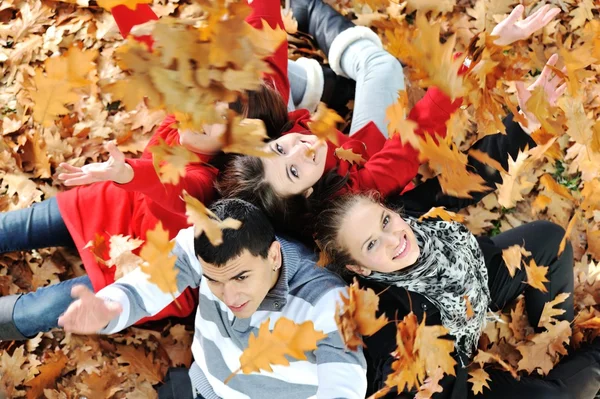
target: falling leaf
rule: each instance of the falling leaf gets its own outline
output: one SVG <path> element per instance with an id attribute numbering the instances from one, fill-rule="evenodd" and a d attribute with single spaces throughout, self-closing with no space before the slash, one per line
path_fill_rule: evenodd
<path id="1" fill-rule="evenodd" d="M 281 13 L 285 31 L 289 34 L 293 35 L 294 34 L 298 31 L 298 22 L 294 17 L 293 13 L 293 9 L 285 9 L 281 8 Z"/>
<path id="2" fill-rule="evenodd" d="M 472 391 L 475 395 L 483 393 L 483 388 L 485 387 L 489 389 L 488 381 L 492 381 L 491 380 L 488 373 L 484 369 L 480 368 L 477 368 L 473 370 L 469 370 L 469 375 L 472 377 L 467 381 L 472 383 Z"/>
<path id="3" fill-rule="evenodd" d="M 222 221 L 211 211 L 207 208 L 201 202 L 184 191 L 183 194 L 183 198 L 186 204 L 186 214 L 188 217 L 188 222 L 194 226 L 195 236 L 198 236 L 204 232 L 213 246 L 221 245 L 223 241 L 222 236 L 222 229 L 232 229 L 237 230 L 241 226 L 241 222 L 232 218 L 228 218 Z"/>
<path id="4" fill-rule="evenodd" d="M 161 182 L 169 184 L 177 185 L 181 177 L 185 177 L 186 173 L 186 166 L 191 163 L 196 163 L 201 161 L 200 157 L 183 146 L 179 145 L 168 145 L 160 138 L 158 144 L 152 146 L 149 150 L 152 154 L 153 164 L 157 174 L 159 175 Z"/>
<path id="5" fill-rule="evenodd" d="M 141 265 L 141 270 L 148 275 L 148 281 L 154 284 L 163 292 L 170 293 L 174 296 L 177 291 L 177 277 L 179 270 L 175 268 L 176 256 L 170 254 L 176 243 L 169 240 L 169 232 L 163 228 L 162 222 L 160 220 L 153 229 L 146 232 L 146 242 L 141 250 L 140 255 L 144 261 Z"/>
<path id="6" fill-rule="evenodd" d="M 234 117 L 231 123 L 228 127 L 223 137 L 224 143 L 222 151 L 226 153 L 233 153 L 244 154 L 253 156 L 266 157 L 274 156 L 274 153 L 265 150 L 265 142 L 268 138 L 263 121 L 258 119 L 242 119 L 239 117 Z"/>
<path id="7" fill-rule="evenodd" d="M 138 267 L 143 262 L 142 258 L 132 252 L 143 244 L 143 240 L 142 240 L 119 234 L 111 236 L 109 240 L 110 246 L 109 255 L 110 259 L 105 263 L 109 267 L 115 267 L 115 280 L 123 276 Z"/>
<path id="8" fill-rule="evenodd" d="M 337 124 L 344 122 L 344 120 L 334 111 L 330 109 L 323 103 L 319 103 L 317 110 L 308 124 L 311 133 L 318 137 L 320 140 L 329 141 L 337 145 L 338 144 L 337 133 Z"/>
<path id="9" fill-rule="evenodd" d="M 106 264 L 106 260 L 104 260 L 108 258 L 108 246 L 103 235 L 99 233 L 95 233 L 94 240 L 90 240 L 84 247 L 84 249 L 89 248 L 96 260 L 100 264 Z"/>
<path id="10" fill-rule="evenodd" d="M 577 220 L 577 213 L 575 213 L 571 219 L 568 225 L 564 235 L 562 239 L 561 240 L 558 251 L 557 256 L 560 256 L 563 252 L 566 246 L 566 243 L 570 236 L 573 228 L 574 227 Z"/>
<path id="11" fill-rule="evenodd" d="M 521 269 L 521 262 L 522 264 L 521 256 L 531 256 L 531 252 L 528 251 L 523 247 L 519 245 L 513 245 L 502 250 L 502 257 L 508 270 L 511 277 L 514 277 L 516 269 Z"/>
<path id="12" fill-rule="evenodd" d="M 571 294 L 569 293 L 561 293 L 556 296 L 553 300 L 545 303 L 538 325 L 538 327 L 547 327 L 547 325 L 551 323 L 555 324 L 558 320 L 553 317 L 555 316 L 559 316 L 565 313 L 567 311 L 563 309 L 555 309 L 554 307 L 559 304 L 563 303 Z"/>
<path id="13" fill-rule="evenodd" d="M 528 160 L 531 154 L 521 151 L 520 150 L 515 160 L 509 157 L 508 164 L 509 164 L 508 173 L 501 173 L 502 180 L 502 184 L 495 184 L 498 188 L 498 203 L 506 208 L 513 208 L 517 202 L 523 200 L 523 193 L 528 192 L 534 185 L 531 181 L 527 180 L 526 174 L 531 164 Z"/>
<path id="14" fill-rule="evenodd" d="M 346 149 L 339 147 L 334 150 L 334 155 L 341 160 L 349 162 L 352 164 L 363 165 L 366 161 L 361 154 L 357 154 L 352 151 L 352 149 Z"/>
<path id="15" fill-rule="evenodd" d="M 451 211 L 447 211 L 443 206 L 441 207 L 433 207 L 427 212 L 421 216 L 420 216 L 418 220 L 421 221 L 426 218 L 439 218 L 445 221 L 452 221 L 461 223 L 464 222 L 464 216 L 455 213 Z"/>
<path id="16" fill-rule="evenodd" d="M 502 368 L 508 372 L 515 378 L 517 378 L 517 374 L 515 370 L 507 363 L 498 356 L 494 354 L 483 351 L 479 349 L 475 357 L 473 358 L 473 362 L 478 363 L 481 367 L 485 364 L 487 364 L 495 362 L 499 364 Z"/>
<path id="17" fill-rule="evenodd" d="M 531 286 L 543 292 L 547 292 L 547 288 L 545 287 L 544 283 L 549 282 L 546 276 L 547 276 L 548 267 L 544 266 L 538 266 L 533 259 L 530 259 L 529 265 L 526 265 L 525 268 L 527 276 L 527 283 Z"/>
<path id="18" fill-rule="evenodd" d="M 395 102 L 386 109 L 386 120 L 389 121 L 387 127 L 390 137 L 398 136 L 403 143 L 412 145 L 415 148 L 419 148 L 419 138 L 415 132 L 418 127 L 417 123 L 406 118 L 408 103 L 408 96 L 406 91 L 399 91 L 397 101 Z"/>
<path id="19" fill-rule="evenodd" d="M 468 153 L 469 155 L 478 161 L 495 169 L 506 174 L 507 172 L 502 166 L 499 162 L 492 158 L 486 153 L 476 149 L 471 149 Z"/>
<path id="20" fill-rule="evenodd" d="M 225 380 L 225 384 L 240 371 L 247 374 L 263 370 L 273 372 L 272 365 L 289 365 L 289 361 L 286 356 L 299 360 L 307 360 L 305 352 L 316 350 L 318 342 L 328 336 L 321 331 L 315 331 L 313 321 L 308 321 L 298 324 L 282 316 L 277 320 L 272 331 L 269 330 L 270 318 L 261 323 L 257 335 L 253 334 L 249 338 L 247 346 L 240 357 L 240 368 L 232 374 Z"/>
<path id="21" fill-rule="evenodd" d="M 456 0 L 408 0 L 406 7 L 409 14 L 416 10 L 425 13 L 432 11 L 436 14 L 451 12 L 456 5 Z"/>
<path id="22" fill-rule="evenodd" d="M 559 195 L 568 200 L 573 202 L 575 201 L 568 188 L 564 186 L 557 183 L 552 176 L 548 174 L 545 174 L 540 177 L 540 184 L 546 189 L 554 193 Z"/>
<path id="23" fill-rule="evenodd" d="M 341 304 L 336 304 L 335 320 L 345 345 L 349 349 L 355 351 L 361 346 L 365 346 L 361 336 L 369 336 L 374 334 L 388 323 L 387 317 L 383 315 L 376 317 L 379 305 L 379 298 L 372 289 L 368 288 L 366 290 L 359 287 L 358 281 L 354 279 L 353 283 L 348 287 L 347 296 L 340 292 Z"/>

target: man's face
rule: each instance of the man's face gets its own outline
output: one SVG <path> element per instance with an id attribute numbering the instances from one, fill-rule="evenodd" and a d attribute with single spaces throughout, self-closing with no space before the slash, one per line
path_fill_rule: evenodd
<path id="1" fill-rule="evenodd" d="M 252 255 L 248 250 L 244 250 L 239 257 L 232 259 L 224 265 L 218 267 L 200 259 L 203 270 L 203 275 L 207 280 L 211 292 L 220 300 L 227 305 L 237 318 L 250 318 L 258 308 L 271 288 L 275 285 L 278 280 L 281 264 L 280 242 L 274 241 L 270 248 L 267 258 Z"/>

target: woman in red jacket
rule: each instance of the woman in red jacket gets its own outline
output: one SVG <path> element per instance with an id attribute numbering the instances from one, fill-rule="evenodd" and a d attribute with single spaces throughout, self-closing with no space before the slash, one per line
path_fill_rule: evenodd
<path id="1" fill-rule="evenodd" d="M 29 208 L 0 214 L 0 252 L 6 252 L 58 246 L 75 246 L 80 253 L 87 275 L 42 288 L 28 294 L 0 297 L 0 340 L 25 339 L 57 326 L 57 319 L 72 301 L 69 293 L 74 284 L 83 284 L 96 291 L 115 281 L 115 269 L 100 263 L 86 245 L 101 234 L 107 244 L 111 235 L 126 235 L 144 240 L 147 232 L 161 222 L 172 239 L 179 230 L 189 226 L 185 212 L 185 204 L 180 198 L 183 189 L 207 205 L 215 196 L 214 183 L 218 170 L 206 164 L 211 158 L 210 145 L 223 129 L 221 125 L 206 125 L 203 135 L 187 131 L 180 132 L 172 126 L 177 122 L 173 116 L 168 116 L 160 125 L 139 159 L 126 159 L 113 142 L 106 145 L 111 158 L 106 162 L 86 165 L 80 168 L 62 164 L 66 172 L 59 175 L 67 186 L 83 185 L 60 193 L 54 198 L 48 199 Z M 265 85 L 256 95 L 264 99 L 275 98 L 280 107 L 254 107 L 251 111 L 269 110 L 265 115 L 248 115 L 278 124 L 274 112 L 287 115 L 285 103 L 289 94 L 289 84 L 287 80 L 287 43 L 283 43 L 267 61 L 273 73 L 264 77 Z M 186 174 L 177 185 L 162 183 L 154 169 L 150 149 L 162 140 L 169 145 L 180 144 L 199 155 L 202 162 L 187 165 Z M 283 27 L 278 1 L 274 0 L 255 0 L 250 3 L 253 11 L 245 20 L 255 28 L 261 28 L 263 18 L 272 28 Z M 127 36 L 133 26 L 157 18 L 148 5 L 139 5 L 134 12 L 123 6 L 117 6 L 112 10 L 123 35 Z M 171 304 L 157 315 L 141 322 L 172 316 L 184 317 L 191 313 L 197 300 L 197 293 L 187 289 L 178 299 L 178 306 Z M 152 47 L 152 37 L 144 36 L 135 38 Z"/>
<path id="2" fill-rule="evenodd" d="M 385 197 L 393 191 L 402 191 L 416 175 L 419 165 L 417 151 L 398 137 L 388 138 L 385 112 L 396 100 L 398 90 L 404 87 L 402 71 L 399 62 L 382 48 L 379 38 L 366 28 L 342 26 L 342 31 L 338 33 L 328 47 L 328 57 L 332 68 L 336 73 L 348 76 L 356 81 L 356 92 L 350 138 L 338 133 L 339 146 L 362 156 L 363 164 L 352 164 L 335 156 L 336 145 L 330 142 L 324 144 L 310 133 L 308 125 L 309 113 L 304 109 L 290 115 L 294 123 L 293 128 L 281 137 L 268 143 L 265 149 L 275 156 L 267 158 L 245 156 L 235 157 L 218 177 L 217 188 L 224 197 L 238 197 L 256 204 L 266 211 L 280 229 L 299 224 L 296 218 L 305 216 L 311 204 L 322 204 L 333 196 L 348 192 L 356 193 L 375 190 Z M 445 124 L 450 115 L 460 104 L 459 100 L 452 102 L 436 88 L 430 88 L 426 95 L 411 111 L 407 117 L 418 124 L 416 133 L 435 132 L 443 138 L 446 132 Z M 558 14 L 559 8 L 543 7 L 523 21 L 518 21 L 524 10 L 519 4 L 509 16 L 496 26 L 491 34 L 497 37 L 496 44 L 505 45 L 524 39 L 545 25 Z"/>

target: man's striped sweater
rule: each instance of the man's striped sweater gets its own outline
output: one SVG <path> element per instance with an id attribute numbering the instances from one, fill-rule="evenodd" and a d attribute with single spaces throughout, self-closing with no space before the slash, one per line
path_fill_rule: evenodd
<path id="1" fill-rule="evenodd" d="M 353 352 L 345 349 L 334 320 L 335 306 L 345 285 L 339 277 L 324 269 L 316 266 L 314 254 L 300 243 L 279 237 L 283 260 L 280 278 L 251 317 L 246 319 L 236 318 L 226 305 L 213 295 L 202 275 L 201 265 L 194 251 L 194 228 L 188 228 L 177 234 L 175 247 L 178 294 L 188 287 L 199 287 L 200 299 L 195 324 L 195 332 L 192 349 L 195 362 L 189 371 L 195 393 L 206 399 L 223 398 L 247 398 L 258 399 L 276 397 L 289 399 L 322 398 L 364 398 L 366 390 L 366 364 L 362 352 Z M 307 354 L 307 360 L 290 360 L 290 366 L 273 366 L 273 372 L 265 372 L 235 375 L 226 386 L 223 381 L 240 366 L 239 358 L 247 344 L 251 334 L 257 334 L 261 323 L 269 318 L 271 330 L 279 317 L 286 317 L 298 323 L 311 320 L 316 330 L 322 330 L 328 336 L 319 342 L 316 350 Z M 156 314 L 173 300 L 172 294 L 165 294 L 153 284 L 148 282 L 147 277 L 139 268 L 99 292 L 97 296 L 120 303 L 124 311 L 99 333 L 106 334 L 117 332 L 145 317 Z"/>

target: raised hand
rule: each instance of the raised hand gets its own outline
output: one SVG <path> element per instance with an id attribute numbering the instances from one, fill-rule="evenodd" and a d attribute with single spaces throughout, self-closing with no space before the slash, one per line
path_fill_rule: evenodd
<path id="1" fill-rule="evenodd" d="M 554 17 L 560 13 L 560 8 L 550 8 L 549 4 L 542 7 L 528 17 L 522 20 L 521 18 L 524 10 L 523 6 L 519 4 L 513 10 L 508 17 L 495 26 L 491 33 L 492 36 L 498 36 L 494 43 L 501 46 L 510 44 L 520 40 L 526 39 L 536 31 L 542 28 L 550 22 Z"/>
<path id="2" fill-rule="evenodd" d="M 555 65 L 558 59 L 558 54 L 553 54 L 547 62 L 541 73 L 533 84 L 526 88 L 524 82 L 520 81 L 515 83 L 517 91 L 517 98 L 522 113 L 528 121 L 528 126 L 525 130 L 529 132 L 536 130 L 540 127 L 540 123 L 535 116 L 526 110 L 526 104 L 532 94 L 531 93 L 537 86 L 542 86 L 545 92 L 548 101 L 551 106 L 555 106 L 559 97 L 566 91 L 567 84 L 562 77 L 555 75 L 550 67 Z M 563 68 L 563 73 L 567 70 Z"/>
<path id="3" fill-rule="evenodd" d="M 95 334 L 106 326 L 113 319 L 119 315 L 122 311 L 121 305 L 115 302 L 109 302 L 98 297 L 84 285 L 75 285 L 71 291 L 71 296 L 78 299 L 70 305 L 63 315 L 58 318 L 58 325 L 64 328 L 65 331 L 80 334 Z"/>
<path id="4" fill-rule="evenodd" d="M 111 157 L 105 162 L 88 164 L 80 168 L 63 162 L 59 165 L 67 172 L 58 174 L 58 178 L 63 181 L 66 186 L 84 185 L 97 182 L 108 181 L 113 181 L 117 183 L 124 184 L 130 182 L 133 178 L 134 172 L 130 165 L 125 162 L 125 156 L 116 146 L 115 142 L 108 142 L 105 147 Z"/>

